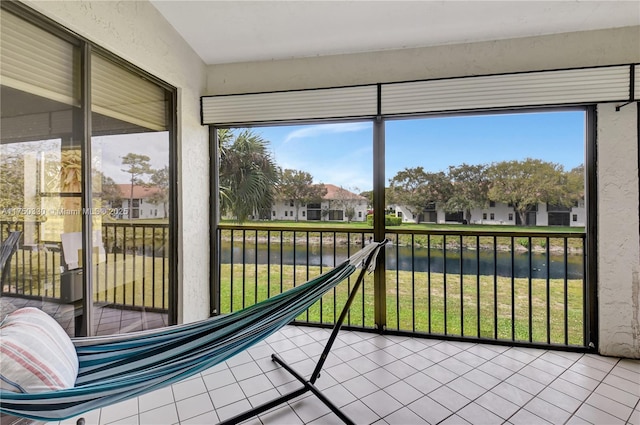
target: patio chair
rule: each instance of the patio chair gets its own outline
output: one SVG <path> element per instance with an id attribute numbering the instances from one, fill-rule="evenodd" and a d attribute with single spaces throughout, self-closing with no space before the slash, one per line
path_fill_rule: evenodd
<path id="1" fill-rule="evenodd" d="M 7 239 L 2 242 L 0 246 L 0 288 L 3 287 L 5 282 L 8 275 L 10 263 L 11 258 L 17 249 L 20 237 L 23 232 L 17 231 L 11 231 Z"/>
<path id="2" fill-rule="evenodd" d="M 44 421 L 62 420 L 156 390 L 203 371 L 230 358 L 269 336 L 293 320 L 321 298 L 323 294 L 354 273 L 357 268 L 361 270 L 310 380 L 306 380 L 276 355 L 272 355 L 273 360 L 295 376 L 304 387 L 229 420 L 224 423 L 238 423 L 311 390 L 346 423 L 354 423 L 315 388 L 314 384 L 367 270 L 375 268 L 377 253 L 386 245 L 386 241 L 371 243 L 333 269 L 301 285 L 246 308 L 227 315 L 215 317 L 194 323 L 174 326 L 158 330 L 142 331 L 129 334 L 71 339 L 79 361 L 79 367 L 75 384 L 72 388 L 36 393 L 23 393 L 0 390 L 0 412 L 18 417 Z"/>

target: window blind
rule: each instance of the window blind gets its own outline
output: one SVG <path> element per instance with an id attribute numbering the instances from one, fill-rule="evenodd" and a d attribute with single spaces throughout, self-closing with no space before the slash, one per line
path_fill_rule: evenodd
<path id="1" fill-rule="evenodd" d="M 634 99 L 636 100 L 640 100 L 640 65 L 635 65 L 634 74 Z"/>
<path id="2" fill-rule="evenodd" d="M 159 131 L 167 131 L 167 104 L 163 88 L 109 61 L 98 54 L 92 54 L 91 71 L 91 100 L 93 112 L 152 130 Z"/>
<path id="3" fill-rule="evenodd" d="M 524 73 L 399 83 L 382 85 L 382 115 L 389 115 L 473 109 L 484 109 L 529 106 L 555 105 L 625 100 L 629 94 L 629 66 L 610 67 Z"/>
<path id="4" fill-rule="evenodd" d="M 335 118 L 365 118 L 377 115 L 379 103 L 381 116 L 392 116 L 424 113 L 499 109 L 520 107 L 557 106 L 628 100 L 630 91 L 630 65 L 614 66 L 507 74 L 392 83 L 354 87 L 215 96 L 204 96 L 201 100 L 202 124 L 224 125 Z M 635 69 L 635 98 L 639 99 L 640 71 Z M 377 91 L 378 85 L 380 89 L 379 97 Z"/>
<path id="5" fill-rule="evenodd" d="M 208 96 L 202 98 L 202 116 L 203 124 L 229 124 L 253 122 L 271 122 L 287 120 L 301 120 L 360 117 L 375 116 L 377 112 L 377 89 L 376 85 L 351 87 L 263 93 L 221 96 Z"/>
<path id="6" fill-rule="evenodd" d="M 79 106 L 80 102 L 79 76 L 80 60 L 78 48 L 66 41 L 4 10 L 0 10 L 0 37 L 2 41 L 0 45 L 0 84 L 12 88 L 70 105 Z"/>

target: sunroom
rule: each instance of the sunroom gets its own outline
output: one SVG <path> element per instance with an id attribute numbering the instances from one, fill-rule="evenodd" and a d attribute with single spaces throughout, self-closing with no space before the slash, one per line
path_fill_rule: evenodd
<path id="1" fill-rule="evenodd" d="M 317 384 L 355 423 L 640 423 L 640 171 L 640 11 L 635 2 L 242 2 L 140 1 L 124 2 L 2 1 L 0 241 L 19 231 L 16 248 L 2 272 L 2 315 L 27 305 L 46 311 L 73 337 L 119 334 L 189 323 L 242 309 L 323 273 L 374 241 L 390 240 L 373 274 L 365 277 Z M 352 287 L 353 279 L 329 292 L 292 324 L 250 349 L 193 378 L 147 395 L 85 414 L 94 423 L 198 423 L 222 421 L 295 387 L 297 383 L 267 357 L 274 351 L 309 375 Z M 538 202 L 500 199 L 436 210 L 448 199 L 410 197 L 405 190 L 423 165 L 430 183 L 442 172 L 450 178 L 467 163 L 498 171 L 499 162 L 523 164 L 538 151 L 548 155 L 538 168 L 562 161 L 561 152 L 570 151 L 563 185 L 577 174 L 579 185 L 564 206 L 550 197 Z M 275 220 L 255 208 L 247 213 L 229 207 L 229 186 L 239 179 L 225 175 L 222 152 L 244 136 L 260 135 L 281 169 L 314 170 L 313 183 L 341 189 L 369 206 L 358 205 L 351 220 L 349 199 L 332 198 L 325 208 L 318 199 L 287 197 L 280 215 L 297 220 Z M 252 419 L 254 423 L 333 423 L 341 420 L 314 396 L 296 399 Z M 383 212 L 396 204 L 405 222 L 390 222 Z M 459 173 L 447 190 L 463 187 Z M 537 134 L 518 143 L 513 135 Z M 306 162 L 290 162 L 295 153 Z M 502 146 L 499 137 L 513 138 Z"/>

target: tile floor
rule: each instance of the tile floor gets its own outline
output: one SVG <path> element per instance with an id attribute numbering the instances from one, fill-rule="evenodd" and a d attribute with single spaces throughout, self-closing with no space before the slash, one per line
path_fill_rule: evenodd
<path id="1" fill-rule="evenodd" d="M 591 424 L 640 424 L 640 361 L 605 357 L 596 355 L 402 337 L 343 331 L 337 340 L 316 386 L 358 424 Z M 306 327 L 288 326 L 260 344 L 201 374 L 147 395 L 85 414 L 86 424 L 214 424 L 298 387 L 297 381 L 271 360 L 270 354 L 275 351 L 306 376 L 310 374 L 329 334 L 329 330 Z M 307 394 L 247 422 L 251 424 L 330 424 L 341 423 L 333 413 L 313 395 Z M 76 423 L 70 419 L 59 424 Z"/>
<path id="2" fill-rule="evenodd" d="M 106 303 L 95 303 L 94 320 L 96 328 L 95 335 L 108 335 L 164 327 L 168 326 L 168 315 L 164 313 L 154 313 L 143 311 L 112 308 Z M 66 331 L 71 337 L 75 336 L 75 319 L 74 305 L 49 302 L 36 299 L 28 299 L 10 296 L 1 296 L 0 301 L 0 318 L 17 309 L 28 306 L 39 308 L 51 315 Z"/>

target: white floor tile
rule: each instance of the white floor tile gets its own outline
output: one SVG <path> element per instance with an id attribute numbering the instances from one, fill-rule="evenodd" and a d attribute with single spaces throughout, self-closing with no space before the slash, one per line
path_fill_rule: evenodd
<path id="1" fill-rule="evenodd" d="M 269 379 L 264 375 L 258 375 L 239 382 L 239 384 L 243 392 L 246 397 L 251 397 L 255 395 L 266 391 L 275 388 Z"/>
<path id="2" fill-rule="evenodd" d="M 453 412 L 449 410 L 428 396 L 425 396 L 408 405 L 411 410 L 429 423 L 434 424 L 439 422 L 450 416 Z"/>
<path id="3" fill-rule="evenodd" d="M 564 423 L 572 414 L 540 398 L 536 397 L 524 406 L 524 409 L 546 420 L 551 423 L 557 424 L 558 423 Z"/>
<path id="4" fill-rule="evenodd" d="M 138 408 L 138 402 L 137 398 L 118 403 L 102 408 L 100 414 L 100 423 L 105 424 L 112 423 L 124 418 L 130 417 L 139 413 Z"/>
<path id="5" fill-rule="evenodd" d="M 236 402 L 246 398 L 246 396 L 238 383 L 235 383 L 219 388 L 207 393 L 213 403 L 213 407 L 217 409 Z"/>
<path id="6" fill-rule="evenodd" d="M 470 381 L 464 377 L 460 377 L 448 383 L 447 386 L 455 391 L 460 394 L 471 400 L 475 399 L 486 392 L 486 390 L 480 386 Z"/>
<path id="7" fill-rule="evenodd" d="M 342 410 L 344 414 L 353 420 L 358 424 L 369 424 L 375 422 L 381 418 L 360 400 L 357 400 L 343 407 Z"/>
<path id="8" fill-rule="evenodd" d="M 509 418 L 509 422 L 515 425 L 553 425 L 551 423 L 528 411 L 529 410 L 522 409 Z"/>
<path id="9" fill-rule="evenodd" d="M 178 401 L 192 397 L 196 395 L 206 393 L 207 389 L 202 378 L 198 376 L 196 379 L 192 379 L 176 383 L 172 385 L 174 398 Z"/>
<path id="10" fill-rule="evenodd" d="M 205 393 L 179 401 L 175 404 L 180 421 L 201 415 L 209 411 L 213 410 L 213 405 L 208 393 Z"/>
<path id="11" fill-rule="evenodd" d="M 638 385 L 638 382 L 635 382 L 610 374 L 602 381 L 605 383 L 619 389 L 640 397 L 640 385 Z"/>
<path id="12" fill-rule="evenodd" d="M 623 424 L 640 425 L 640 361 L 603 357 L 596 355 L 450 341 L 442 341 L 344 331 L 340 333 L 316 384 L 319 389 L 357 423 L 384 425 L 440 423 L 445 425 L 502 423 L 506 425 L 562 423 L 566 425 L 587 424 Z M 302 386 L 296 379 L 270 359 L 270 353 L 277 351 L 304 376 L 310 375 L 330 333 L 325 329 L 290 326 L 250 349 L 202 373 L 168 387 L 126 402 L 95 410 L 85 415 L 88 424 L 190 425 L 204 423 L 217 423 Z M 308 392 L 290 402 L 249 420 L 243 425 L 286 424 L 328 424 L 343 423 L 317 397 Z M 56 425 L 69 425 L 76 422 L 69 419 Z"/>
<path id="13" fill-rule="evenodd" d="M 637 406 L 640 397 L 631 394 L 627 392 L 611 386 L 609 384 L 601 383 L 594 392 L 595 393 L 616 401 L 625 405 L 632 408 Z M 640 380 L 638 384 L 640 386 Z"/>
<path id="14" fill-rule="evenodd" d="M 389 386 L 384 389 L 384 391 L 400 402 L 403 405 L 407 405 L 423 396 L 423 394 L 407 383 L 403 381 L 399 381 Z"/>
<path id="15" fill-rule="evenodd" d="M 230 369 L 225 369 L 214 373 L 203 375 L 203 381 L 208 391 L 211 391 L 228 385 L 236 382 L 236 380 Z"/>
<path id="16" fill-rule="evenodd" d="M 453 412 L 459 410 L 470 402 L 470 400 L 457 392 L 446 386 L 443 386 L 431 392 L 428 396 L 436 401 L 448 409 Z"/>
<path id="17" fill-rule="evenodd" d="M 502 424 L 504 420 L 498 416 L 494 414 L 490 411 L 475 403 L 470 403 L 461 410 L 455 413 L 464 419 L 468 422 L 472 424 L 480 424 L 485 425 Z"/>
<path id="18" fill-rule="evenodd" d="M 538 398 L 546 401 L 560 408 L 569 412 L 574 412 L 582 403 L 581 401 L 567 394 L 550 387 L 547 387 L 542 391 L 538 394 Z"/>
<path id="19" fill-rule="evenodd" d="M 575 415 L 582 419 L 594 424 L 604 424 L 611 425 L 624 424 L 624 421 L 613 416 L 588 404 L 584 404 L 576 411 Z"/>
<path id="20" fill-rule="evenodd" d="M 425 420 L 410 409 L 406 407 L 404 407 L 390 414 L 384 418 L 389 424 L 396 425 L 425 425 Z"/>
<path id="21" fill-rule="evenodd" d="M 518 406 L 524 406 L 533 396 L 533 395 L 512 385 L 505 382 L 502 382 L 492 389 L 491 392 L 495 393 Z"/>
<path id="22" fill-rule="evenodd" d="M 618 418 L 623 420 L 627 420 L 631 414 L 634 408 L 629 407 L 611 399 L 598 394 L 594 393 L 587 399 L 585 403 L 604 411 Z"/>
<path id="23" fill-rule="evenodd" d="M 403 407 L 403 405 L 383 390 L 379 390 L 362 398 L 361 401 L 379 416 L 382 417 L 386 416 Z"/>
<path id="24" fill-rule="evenodd" d="M 176 408 L 176 405 L 174 403 L 144 412 L 140 413 L 139 418 L 141 424 L 171 424 L 178 423 L 178 419 L 179 420 Z"/>
<path id="25" fill-rule="evenodd" d="M 144 395 L 138 398 L 139 404 L 139 411 L 144 412 L 169 404 L 173 404 L 175 400 L 174 399 L 173 392 L 171 386 L 166 387 Z"/>
<path id="26" fill-rule="evenodd" d="M 475 400 L 475 403 L 481 406 L 504 419 L 507 419 L 515 413 L 519 408 L 519 406 L 492 392 L 487 392 Z"/>
<path id="27" fill-rule="evenodd" d="M 290 404 L 297 416 L 301 419 L 303 423 L 307 423 L 326 415 L 332 411 L 319 399 L 314 395 L 312 395 L 303 399 Z"/>

